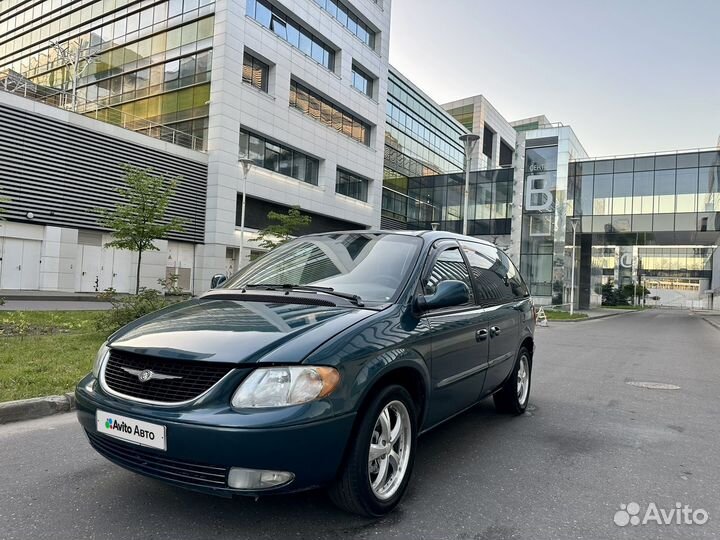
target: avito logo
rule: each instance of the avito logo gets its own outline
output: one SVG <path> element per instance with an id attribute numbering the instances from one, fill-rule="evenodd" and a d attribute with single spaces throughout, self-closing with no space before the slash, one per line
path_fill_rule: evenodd
<path id="1" fill-rule="evenodd" d="M 132 426 L 123 421 L 119 423 L 118 421 L 108 417 L 105 422 L 105 428 L 108 430 L 114 430 L 139 437 L 151 440 L 155 440 L 155 435 L 151 430 L 142 429 L 137 425 Z"/>
<path id="2" fill-rule="evenodd" d="M 614 518 L 614 523 L 619 526 L 623 527 L 629 525 L 633 526 L 654 523 L 661 525 L 704 525 L 709 519 L 709 515 L 707 511 L 703 509 L 693 509 L 688 505 L 677 502 L 674 508 L 667 510 L 663 508 L 659 508 L 655 503 L 649 503 L 643 515 L 639 503 L 632 502 L 630 504 L 620 504 L 620 510 L 615 513 Z"/>

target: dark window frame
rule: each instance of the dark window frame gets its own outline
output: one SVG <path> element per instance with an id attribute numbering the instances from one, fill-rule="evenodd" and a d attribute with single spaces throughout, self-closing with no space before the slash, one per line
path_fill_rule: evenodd
<path id="1" fill-rule="evenodd" d="M 343 108 L 335 104 L 322 96 L 305 85 L 292 78 L 290 85 L 290 94 L 289 105 L 322 124 L 341 133 L 366 146 L 370 146 L 370 142 L 372 126 L 357 117 Z M 304 102 L 298 99 L 300 94 L 306 95 L 319 103 L 328 106 L 332 111 L 329 122 L 323 121 L 320 111 L 323 105 L 318 105 L 317 115 L 312 114 L 314 109 L 309 105 L 307 111 L 304 107 Z M 343 118 L 342 126 L 336 127 L 335 117 L 336 113 L 341 113 Z M 357 131 L 358 135 L 354 135 Z"/>
<path id="2" fill-rule="evenodd" d="M 364 202 L 367 202 L 369 194 L 371 180 L 367 178 L 337 166 L 336 173 L 335 192 L 342 195 Z M 349 193 L 343 192 L 339 190 L 341 185 L 352 185 L 355 184 L 362 185 L 361 193 L 364 190 L 364 197 L 357 197 Z M 347 179 L 352 181 L 346 181 L 340 182 L 341 175 L 347 177 Z"/>
<path id="3" fill-rule="evenodd" d="M 374 92 L 374 86 L 375 77 L 372 76 L 366 71 L 353 62 L 351 72 L 352 79 L 351 83 L 354 88 L 373 100 Z M 365 83 L 365 88 L 362 88 L 356 84 L 356 77 Z"/>
<path id="4" fill-rule="evenodd" d="M 330 71 L 334 73 L 336 50 L 325 40 L 282 10 L 267 0 L 246 0 L 246 16 L 252 19 L 284 41 L 316 61 Z M 261 6 L 271 13 L 268 20 L 258 18 L 257 6 Z M 304 38 L 310 42 L 310 49 L 306 51 L 301 45 Z M 321 51 L 319 56 L 313 53 L 314 48 L 319 48 Z M 297 44 L 291 37 L 298 35 Z M 293 32 L 287 32 L 290 27 Z"/>
<path id="5" fill-rule="evenodd" d="M 268 93 L 268 86 L 270 66 L 250 53 L 246 50 L 243 56 L 243 71 L 242 78 L 243 82 L 265 93 Z M 256 84 L 255 79 L 256 70 L 258 70 L 261 75 L 261 79 L 259 84 Z M 245 70 L 247 66 L 250 70 L 252 76 L 246 77 Z"/>
<path id="6" fill-rule="evenodd" d="M 318 186 L 319 159 L 318 159 L 280 143 L 274 141 L 241 126 L 239 138 L 239 156 L 250 156 L 250 150 L 249 146 L 250 138 L 254 138 L 262 144 L 262 152 L 258 152 L 257 159 L 254 160 L 257 166 L 297 180 L 312 185 Z M 290 156 L 290 175 L 281 172 L 283 160 L 283 156 L 287 156 L 289 152 Z M 271 154 L 274 152 L 276 156 L 274 163 L 277 163 L 277 168 L 268 166 L 268 149 L 269 145 Z M 296 176 L 292 174 L 296 172 L 295 161 L 302 159 L 302 168 L 297 170 L 298 174 L 302 169 L 302 176 Z M 247 150 L 243 150 L 242 145 L 243 137 L 246 137 L 248 144 Z"/>

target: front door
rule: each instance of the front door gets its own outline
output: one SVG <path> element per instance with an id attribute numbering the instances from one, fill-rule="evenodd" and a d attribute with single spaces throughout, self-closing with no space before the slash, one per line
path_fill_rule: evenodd
<path id="1" fill-rule="evenodd" d="M 489 343 L 486 311 L 475 304 L 474 291 L 466 263 L 455 241 L 444 241 L 430 251 L 437 254 L 428 263 L 422 285 L 424 294 L 433 294 L 438 283 L 445 280 L 458 280 L 467 284 L 471 301 L 465 305 L 431 311 L 426 316 L 430 329 L 432 357 L 431 363 L 432 383 L 432 397 L 428 414 L 428 425 L 432 425 L 473 404 L 478 399 L 483 386 Z"/>

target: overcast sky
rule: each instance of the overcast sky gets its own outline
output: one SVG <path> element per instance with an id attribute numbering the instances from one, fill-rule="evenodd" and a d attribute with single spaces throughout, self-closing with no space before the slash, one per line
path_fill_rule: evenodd
<path id="1" fill-rule="evenodd" d="M 720 132 L 720 0 L 393 0 L 390 62 L 439 103 L 482 93 L 509 120 L 544 114 L 552 121 L 571 125 L 590 155 L 598 156 L 715 146 Z"/>

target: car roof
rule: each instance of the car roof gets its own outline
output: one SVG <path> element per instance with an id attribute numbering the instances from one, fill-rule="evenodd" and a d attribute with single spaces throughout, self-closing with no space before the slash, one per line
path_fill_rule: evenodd
<path id="1" fill-rule="evenodd" d="M 332 231 L 307 235 L 305 236 L 322 236 L 342 234 L 370 234 L 414 236 L 422 238 L 428 244 L 432 243 L 438 240 L 445 239 L 450 239 L 471 241 L 493 246 L 493 244 L 487 240 L 445 231 L 421 230 L 395 230 L 373 229 L 361 229 L 359 230 L 352 230 Z"/>

